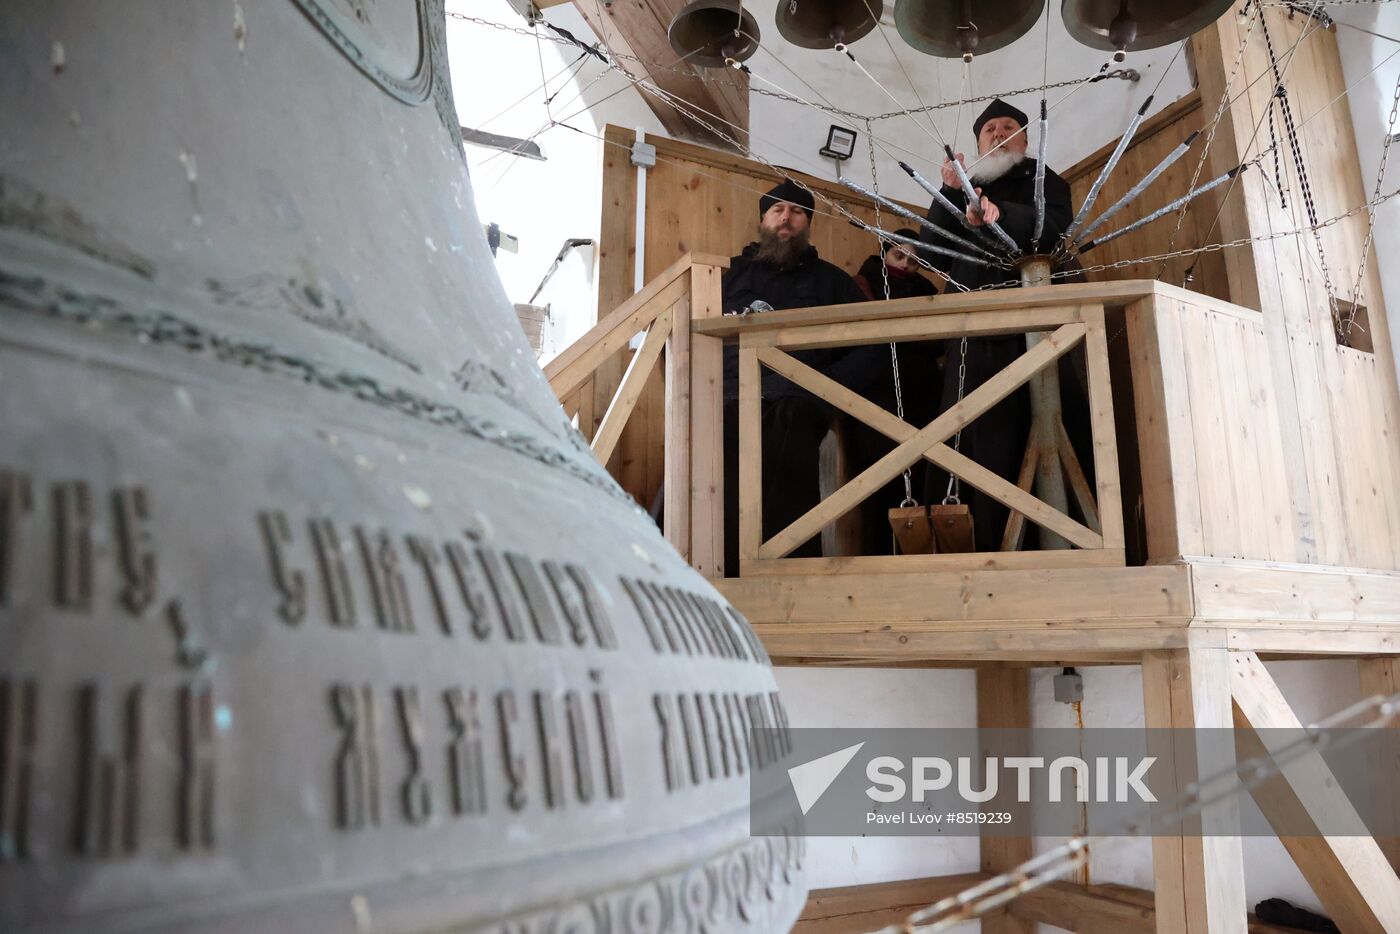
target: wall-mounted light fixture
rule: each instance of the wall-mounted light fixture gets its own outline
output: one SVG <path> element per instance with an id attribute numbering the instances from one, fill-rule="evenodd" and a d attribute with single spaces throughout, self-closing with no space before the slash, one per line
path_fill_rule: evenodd
<path id="1" fill-rule="evenodd" d="M 850 158 L 854 151 L 857 135 L 856 131 L 832 124 L 829 129 L 827 141 L 819 153 L 840 162 Z"/>
<path id="2" fill-rule="evenodd" d="M 832 159 L 835 163 L 837 180 L 841 178 L 841 163 L 853 156 L 857 135 L 856 131 L 837 125 L 831 125 L 829 129 L 826 144 L 819 150 L 820 154 Z"/>

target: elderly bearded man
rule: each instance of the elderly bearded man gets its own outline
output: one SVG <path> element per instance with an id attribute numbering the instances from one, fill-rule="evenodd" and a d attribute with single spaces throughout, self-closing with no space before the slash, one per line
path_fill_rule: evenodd
<path id="1" fill-rule="evenodd" d="M 777 310 L 859 302 L 866 298 L 852 278 L 838 267 L 819 258 L 809 239 L 815 199 L 810 191 L 788 180 L 763 195 L 759 203 L 759 239 L 733 258 L 721 284 L 725 313 Z M 771 370 L 762 371 L 763 536 L 766 541 L 820 502 L 818 450 L 834 416 L 830 407 Z M 726 574 L 738 575 L 738 348 L 726 347 L 724 363 L 725 425 Z M 792 355 L 856 392 L 864 392 L 889 364 L 882 361 L 878 349 L 857 347 L 796 352 Z M 818 534 L 792 551 L 791 556 L 821 556 Z"/>
<path id="2" fill-rule="evenodd" d="M 1044 184 L 1046 207 L 1041 240 L 1032 244 L 1035 223 L 1034 188 L 1037 160 L 1027 157 L 1027 114 L 997 98 L 978 117 L 972 126 L 980 158 L 966 170 L 980 198 L 977 204 L 968 206 L 955 167 L 948 161 L 942 167 L 942 194 L 954 205 L 964 210 L 966 221 L 976 228 L 996 221 L 1026 254 L 1051 250 L 1072 221 L 1071 188 L 1058 174 L 1046 168 Z M 1023 458 L 1030 425 L 1029 392 L 1023 387 L 962 430 L 960 452 L 1014 483 Z M 971 392 L 1026 351 L 1023 334 L 994 337 L 967 338 L 963 395 Z M 1005 506 L 976 490 L 964 492 L 963 500 L 971 506 L 977 551 L 999 550 L 1009 513 Z M 961 285 L 973 289 L 1013 278 L 1015 273 L 932 254 L 926 259 Z M 949 340 L 938 412 L 945 411 L 958 401 L 961 342 Z M 933 224 L 965 238 L 970 236 L 960 220 L 935 201 L 927 215 Z M 930 503 L 942 502 L 949 484 L 944 471 L 930 470 L 925 495 Z M 1081 403 L 1064 405 L 1065 422 L 1079 449 Z M 1068 394 L 1075 393 L 1077 385 L 1067 358 L 1062 361 L 1062 385 Z M 962 152 L 955 157 L 966 166 Z"/>

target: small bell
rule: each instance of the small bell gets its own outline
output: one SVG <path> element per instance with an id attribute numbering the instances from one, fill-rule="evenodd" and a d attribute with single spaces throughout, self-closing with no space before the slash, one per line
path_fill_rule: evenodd
<path id="1" fill-rule="evenodd" d="M 944 58 L 959 58 L 970 63 L 974 54 L 984 54 L 1004 47 L 1027 33 L 1041 16 L 1046 0 L 1012 0 L 1005 2 L 978 4 L 973 15 L 973 4 L 967 0 L 897 0 L 894 12 L 895 25 L 900 35 L 909 46 L 923 53 Z"/>
<path id="2" fill-rule="evenodd" d="M 853 43 L 873 31 L 878 23 L 877 17 L 872 15 L 872 9 L 883 10 L 883 3 L 867 4 L 867 0 L 800 0 L 800 2 L 780 5 L 776 17 L 776 23 L 780 34 L 794 46 L 811 49 L 832 49 Z"/>
<path id="3" fill-rule="evenodd" d="M 1232 0 L 1153 0 L 1152 4 L 1138 2 L 1130 14 L 1126 0 L 1062 0 L 1062 17 L 1068 31 L 1075 40 L 1090 47 L 1114 52 L 1114 61 L 1122 61 L 1126 53 L 1161 47 L 1183 40 L 1211 24 L 1230 8 Z"/>
<path id="4" fill-rule="evenodd" d="M 668 29 L 668 40 L 673 50 L 690 64 L 704 68 L 721 68 L 733 62 L 741 62 L 751 57 L 759 46 L 759 28 L 753 16 L 743 8 L 740 0 L 694 0 L 676 14 Z"/>

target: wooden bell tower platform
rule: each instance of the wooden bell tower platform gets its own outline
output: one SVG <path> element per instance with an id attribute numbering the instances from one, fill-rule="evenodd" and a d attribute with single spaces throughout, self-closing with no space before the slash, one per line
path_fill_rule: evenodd
<path id="1" fill-rule="evenodd" d="M 1262 172 L 1246 172 L 1224 199 L 1196 207 L 1177 247 L 1299 231 L 1165 264 L 1168 282 L 1192 264 L 1199 293 L 1152 280 L 1156 264 L 1094 271 L 1087 283 L 725 317 L 719 288 L 727 260 L 751 226 L 746 206 L 710 184 L 719 172 L 749 176 L 754 191 L 765 170 L 669 142 L 648 186 L 648 286 L 601 318 L 596 327 L 546 367 L 552 386 L 602 459 L 645 506 L 662 489 L 665 536 L 751 620 L 777 665 L 977 668 L 977 722 L 986 728 L 1030 725 L 1028 667 L 1071 665 L 1140 665 L 1148 727 L 1296 727 L 1300 723 L 1262 663 L 1271 659 L 1355 658 L 1366 696 L 1400 693 L 1400 394 L 1374 254 L 1356 282 L 1368 244 L 1364 210 L 1316 231 L 1300 197 L 1281 199 Z M 1312 208 L 1320 219 L 1341 216 L 1367 201 L 1346 106 L 1331 108 L 1345 90 L 1334 35 L 1278 7 L 1250 13 L 1239 6 L 1191 41 L 1200 88 L 1141 134 L 1127 158 L 1150 166 L 1193 129 L 1212 139 L 1201 178 L 1212 178 L 1260 153 L 1254 130 L 1268 116 L 1276 81 L 1247 81 L 1270 70 L 1265 41 L 1243 41 L 1265 25 L 1282 49 L 1300 39 L 1283 82 L 1296 112 L 1308 118 L 1300 142 L 1309 158 Z M 1249 920 L 1239 836 L 1154 839 L 1155 892 L 1060 882 L 1024 896 L 982 922 L 986 933 L 1023 934 L 1040 921 L 1081 932 L 1155 931 L 1168 934 L 1278 930 Z M 1068 550 L 885 556 L 786 557 L 920 458 L 937 465 L 1071 544 Z M 1082 356 L 1093 434 L 1093 489 L 1076 490 L 1078 510 L 1057 508 L 962 456 L 947 443 L 957 430 L 1070 352 Z M 761 530 L 760 373 L 777 371 L 890 439 L 895 450 L 783 531 Z M 1035 334 L 1043 338 L 1024 355 L 929 425 L 912 425 L 804 366 L 791 350 L 993 334 Z M 1400 932 L 1400 841 L 1314 836 L 1282 841 L 1329 914 L 1345 932 Z M 980 873 L 814 893 L 797 931 L 868 931 L 1030 858 L 1030 839 L 985 839 Z M 740 348 L 740 476 L 723 477 L 721 357 L 725 341 Z M 621 257 L 632 212 L 625 166 L 605 178 L 603 258 Z M 1336 788 L 1289 781 L 1283 791 L 1257 800 L 1265 814 L 1313 814 L 1338 804 Z M 1164 252 L 1169 231 L 1151 227 L 1118 241 L 1094 263 Z M 739 484 L 740 567 L 724 568 L 724 483 Z M 849 232 L 826 226 L 819 247 L 828 258 L 863 255 Z M 1159 182 L 1161 203 L 1186 191 L 1198 149 Z M 1364 306 L 1362 330 L 1338 334 L 1333 301 Z M 1290 190 L 1303 184 L 1300 167 L 1283 159 L 1277 171 Z M 635 483 L 643 459 L 658 467 L 651 486 Z M 601 282 L 622 281 L 617 262 L 600 272 Z M 1331 273 L 1308 257 L 1320 241 Z M 625 346 L 638 331 L 647 336 L 630 360 Z M 840 195 L 829 183 L 803 176 L 815 190 Z"/>

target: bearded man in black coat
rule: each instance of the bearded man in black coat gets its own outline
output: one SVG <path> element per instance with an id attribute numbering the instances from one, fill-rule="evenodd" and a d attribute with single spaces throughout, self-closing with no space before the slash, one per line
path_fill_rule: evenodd
<path id="1" fill-rule="evenodd" d="M 1035 220 L 1034 185 L 1037 161 L 1026 156 L 1028 115 L 999 99 L 990 103 L 973 124 L 980 157 L 967 170 L 980 200 L 969 206 L 952 162 L 945 162 L 942 169 L 942 195 L 965 212 L 966 221 L 976 228 L 997 222 L 1025 254 L 1050 251 L 1073 220 L 1070 187 L 1058 174 L 1046 168 L 1044 185 L 1046 206 L 1042 237 L 1033 244 Z M 1029 392 L 1024 386 L 962 430 L 959 446 L 962 453 L 1014 483 L 1024 456 L 1030 425 Z M 966 362 L 962 394 L 969 393 L 1026 352 L 1024 335 L 967 338 L 964 358 L 961 341 L 949 340 L 938 412 L 945 411 L 958 401 L 960 364 Z M 979 491 L 964 489 L 960 499 L 971 506 L 977 550 L 999 550 L 1009 512 L 1004 506 Z M 1013 278 L 1015 274 L 940 255 L 929 255 L 928 261 L 962 286 L 973 289 Z M 965 238 L 970 237 L 961 220 L 935 201 L 927 215 L 931 223 Z M 948 489 L 948 474 L 931 469 L 925 495 L 931 504 L 942 501 Z M 1066 406 L 1066 423 L 1076 419 Z M 959 162 L 967 165 L 963 153 L 955 154 Z"/>
<path id="2" fill-rule="evenodd" d="M 760 198 L 758 239 L 731 260 L 721 282 L 724 313 L 760 312 L 865 301 L 865 296 L 846 271 L 819 258 L 809 239 L 814 203 L 812 192 L 787 180 Z M 829 405 L 777 374 L 766 369 L 762 373 L 763 538 L 772 537 L 820 502 L 818 451 L 834 415 Z M 725 427 L 726 574 L 738 575 L 738 348 L 728 346 L 724 358 Z M 802 350 L 792 355 L 856 392 L 864 392 L 881 371 L 881 355 L 869 347 Z M 821 557 L 820 536 L 816 535 L 789 554 L 793 557 Z"/>

